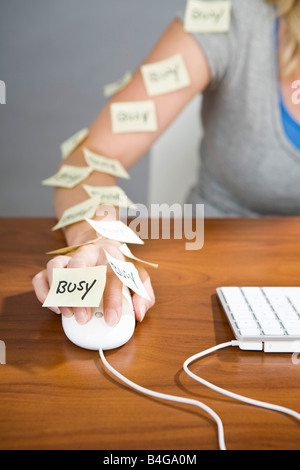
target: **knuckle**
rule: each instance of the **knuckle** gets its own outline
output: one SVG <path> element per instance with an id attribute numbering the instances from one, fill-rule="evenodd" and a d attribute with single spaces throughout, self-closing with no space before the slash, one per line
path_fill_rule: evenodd
<path id="1" fill-rule="evenodd" d="M 55 257 L 48 261 L 47 266 L 48 269 L 52 269 L 56 267 L 61 267 L 65 265 L 66 263 L 66 257 L 62 255 L 58 255 L 60 256 Z"/>

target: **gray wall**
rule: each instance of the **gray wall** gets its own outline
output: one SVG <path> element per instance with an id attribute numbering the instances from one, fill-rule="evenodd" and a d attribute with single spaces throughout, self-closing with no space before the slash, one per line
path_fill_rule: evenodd
<path id="1" fill-rule="evenodd" d="M 172 19 L 176 11 L 185 7 L 184 0 L 23 0 L 1 0 L 0 11 L 0 79 L 6 83 L 6 104 L 0 105 L 0 216 L 53 216 L 52 189 L 41 185 L 41 180 L 54 174 L 60 159 L 59 144 L 81 128 L 89 125 L 96 116 L 105 102 L 103 95 L 103 86 L 119 78 L 128 70 L 133 71 L 143 59 L 164 29 Z M 147 203 L 148 155 L 131 170 L 132 179 L 122 185 L 132 199 L 139 203 Z"/>

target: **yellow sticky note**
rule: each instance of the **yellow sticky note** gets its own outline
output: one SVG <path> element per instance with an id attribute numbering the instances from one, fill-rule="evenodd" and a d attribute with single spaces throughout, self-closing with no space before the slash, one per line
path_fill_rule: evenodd
<path id="1" fill-rule="evenodd" d="M 92 220 L 87 218 L 86 220 L 97 233 L 102 236 L 109 239 L 120 241 L 126 243 L 144 244 L 143 240 L 139 238 L 137 234 L 129 227 L 121 221 L 117 220 L 118 221 L 108 221 L 102 220 L 98 221 Z"/>
<path id="2" fill-rule="evenodd" d="M 116 159 L 109 158 L 96 154 L 92 152 L 86 148 L 84 148 L 83 151 L 85 159 L 87 163 L 93 170 L 102 172 L 110 174 L 117 177 L 128 179 L 130 178 L 130 176 L 121 163 Z"/>
<path id="3" fill-rule="evenodd" d="M 61 153 L 62 159 L 64 159 L 68 157 L 86 138 L 88 136 L 89 130 L 88 128 L 83 128 L 62 143 L 60 146 Z"/>
<path id="4" fill-rule="evenodd" d="M 115 82 L 106 85 L 103 92 L 105 97 L 109 97 L 112 96 L 122 89 L 132 80 L 132 76 L 131 72 L 126 72 L 123 77 L 122 77 L 118 80 Z"/>
<path id="5" fill-rule="evenodd" d="M 83 185 L 83 187 L 89 196 L 92 197 L 98 196 L 100 204 L 108 204 L 113 205 L 117 207 L 129 207 L 136 208 L 136 206 L 127 196 L 123 189 L 117 186 L 106 186 L 108 187 L 99 186 Z"/>
<path id="6" fill-rule="evenodd" d="M 45 307 L 99 307 L 106 282 L 106 266 L 95 266 L 97 267 L 77 268 L 57 268 L 53 270 L 53 277 L 50 289 L 47 297 L 43 305 Z"/>
<path id="7" fill-rule="evenodd" d="M 55 250 L 48 252 L 45 254 L 52 255 L 62 254 L 64 255 L 72 252 L 83 246 L 84 246 L 95 243 L 96 242 L 101 239 L 102 239 L 102 236 L 101 236 L 94 239 L 84 243 L 76 245 L 68 246 Z"/>
<path id="8" fill-rule="evenodd" d="M 184 20 L 184 28 L 186 32 L 203 33 L 221 33 L 228 32 L 230 28 L 231 14 L 231 1 L 209 1 L 209 2 L 197 0 L 188 0 Z"/>
<path id="9" fill-rule="evenodd" d="M 138 101 L 136 102 L 124 102 L 112 103 L 110 106 L 112 126 L 113 133 L 147 132 L 152 132 L 157 130 L 157 121 L 155 103 L 152 101 Z"/>
<path id="10" fill-rule="evenodd" d="M 138 271 L 132 263 L 120 260 L 115 258 L 111 256 L 104 250 L 108 261 L 112 269 L 117 276 L 121 281 L 122 283 L 142 297 L 151 300 L 140 278 Z"/>
<path id="11" fill-rule="evenodd" d="M 70 188 L 74 187 L 87 178 L 93 170 L 90 166 L 85 167 L 81 167 L 69 165 L 63 165 L 56 174 L 51 177 L 44 180 L 42 182 L 43 185 L 54 186 L 59 187 Z"/>
<path id="12" fill-rule="evenodd" d="M 99 201 L 97 197 L 93 198 L 90 198 L 86 200 L 67 209 L 63 214 L 61 218 L 57 224 L 52 228 L 52 232 L 53 231 L 72 224 L 83 220 L 89 217 L 93 217 L 99 205 Z"/>
<path id="13" fill-rule="evenodd" d="M 172 92 L 186 87 L 190 85 L 190 78 L 185 64 L 181 54 L 177 54 L 169 58 L 155 63 L 146 64 L 141 67 L 143 78 L 148 95 L 153 96 Z"/>
<path id="14" fill-rule="evenodd" d="M 151 263 L 143 260 L 134 256 L 126 244 L 124 244 L 120 246 L 119 249 L 123 255 L 131 259 L 135 260 L 139 262 L 153 267 L 158 268 L 158 264 Z"/>

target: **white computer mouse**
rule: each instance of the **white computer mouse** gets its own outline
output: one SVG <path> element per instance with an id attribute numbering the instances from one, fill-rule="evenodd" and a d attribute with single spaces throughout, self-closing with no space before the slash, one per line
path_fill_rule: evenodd
<path id="1" fill-rule="evenodd" d="M 62 324 L 64 332 L 70 341 L 79 347 L 91 350 L 100 350 L 98 349 L 108 350 L 117 348 L 125 344 L 132 336 L 134 332 L 136 323 L 130 292 L 127 287 L 123 286 L 123 307 L 121 319 L 116 326 L 110 326 L 105 323 L 102 307 L 102 301 L 99 308 L 92 308 L 93 314 L 91 320 L 87 323 L 82 325 L 77 322 L 74 316 L 67 318 L 62 315 Z"/>

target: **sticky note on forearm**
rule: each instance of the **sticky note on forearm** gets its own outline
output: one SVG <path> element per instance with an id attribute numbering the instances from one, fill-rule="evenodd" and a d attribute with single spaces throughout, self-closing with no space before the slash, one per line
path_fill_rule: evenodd
<path id="1" fill-rule="evenodd" d="M 42 181 L 43 186 L 44 185 L 68 188 L 73 188 L 88 177 L 93 170 L 92 168 L 88 166 L 84 167 L 80 167 L 68 165 L 63 165 L 56 174 L 49 178 Z"/>
<path id="2" fill-rule="evenodd" d="M 152 101 L 138 101 L 136 102 L 124 102 L 112 103 L 110 106 L 112 126 L 113 133 L 147 132 L 152 132 L 157 130 L 157 121 L 155 103 Z"/>
<path id="3" fill-rule="evenodd" d="M 85 159 L 90 168 L 96 171 L 102 172 L 121 178 L 129 179 L 130 176 L 121 163 L 116 159 L 109 158 L 96 154 L 84 147 L 83 151 Z"/>
<path id="4" fill-rule="evenodd" d="M 122 283 L 142 297 L 150 301 L 150 298 L 140 278 L 137 270 L 132 263 L 116 259 L 111 256 L 104 250 L 108 261 L 112 269 L 118 278 L 120 279 Z"/>
<path id="5" fill-rule="evenodd" d="M 119 241 L 125 243 L 144 244 L 143 240 L 138 237 L 138 236 L 132 229 L 122 222 L 118 220 L 114 221 L 108 221 L 102 220 L 98 221 L 92 220 L 87 218 L 86 220 L 97 233 L 102 236 L 109 239 Z"/>
<path id="6" fill-rule="evenodd" d="M 127 196 L 123 189 L 117 186 L 107 186 L 109 187 L 85 185 L 84 183 L 83 187 L 89 196 L 92 197 L 98 196 L 100 204 L 109 204 L 118 207 L 127 207 L 136 208 L 136 206 Z"/>
<path id="7" fill-rule="evenodd" d="M 188 0 L 187 6 L 185 11 L 184 26 L 185 31 L 197 33 L 221 33 L 228 32 L 230 28 L 231 14 L 231 1 L 208 1 L 210 2 L 195 0 Z"/>
<path id="8" fill-rule="evenodd" d="M 65 210 L 61 218 L 57 224 L 52 228 L 52 231 L 56 230 L 83 220 L 89 217 L 93 217 L 99 205 L 99 201 L 97 197 L 93 198 L 90 198 Z"/>
<path id="9" fill-rule="evenodd" d="M 63 142 L 60 147 L 61 151 L 62 159 L 64 159 L 68 157 L 86 138 L 88 136 L 89 130 L 88 128 L 84 128 L 79 131 Z"/>
<path id="10" fill-rule="evenodd" d="M 57 268 L 53 270 L 53 277 L 50 289 L 47 297 L 43 305 L 45 307 L 99 307 L 106 282 L 106 266 L 95 266 L 97 267 L 77 268 Z"/>
<path id="11" fill-rule="evenodd" d="M 190 85 L 190 78 L 186 66 L 182 57 L 179 53 L 169 58 L 155 63 L 146 64 L 141 67 L 143 78 L 148 95 L 153 96 L 172 92 L 186 87 Z"/>
<path id="12" fill-rule="evenodd" d="M 122 89 L 131 81 L 132 77 L 132 76 L 131 72 L 126 72 L 125 75 L 115 82 L 106 85 L 104 88 L 103 92 L 105 97 L 109 97 L 112 96 Z"/>

